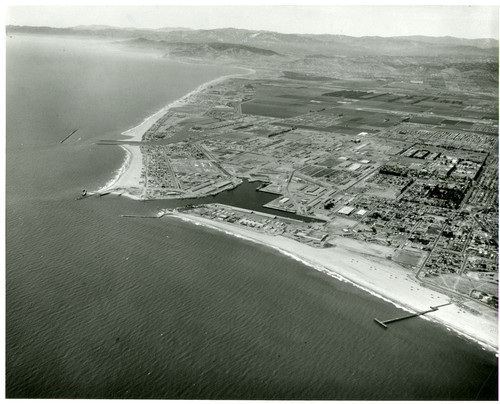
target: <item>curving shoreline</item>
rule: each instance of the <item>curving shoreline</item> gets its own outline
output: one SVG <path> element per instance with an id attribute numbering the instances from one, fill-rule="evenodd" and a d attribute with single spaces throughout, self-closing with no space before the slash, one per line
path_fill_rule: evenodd
<path id="1" fill-rule="evenodd" d="M 143 191 L 139 185 L 142 169 L 142 154 L 138 145 L 130 145 L 122 144 L 120 145 L 125 151 L 126 155 L 119 169 L 115 172 L 115 176 L 102 187 L 93 192 L 100 193 L 109 192 L 115 194 L 119 194 L 134 199 L 139 200 L 143 199 Z M 204 83 L 203 83 L 182 97 L 168 104 L 153 114 L 146 118 L 139 124 L 121 133 L 127 140 L 138 142 L 142 141 L 143 136 L 154 123 L 168 112 L 172 108 L 179 107 L 188 104 L 192 97 L 205 90 L 209 87 L 234 77 L 240 77 L 254 74 L 255 70 L 246 68 L 238 67 L 240 69 L 246 70 L 246 73 L 238 73 L 222 76 Z"/>
<path id="2" fill-rule="evenodd" d="M 234 225 L 184 213 L 176 213 L 168 215 L 187 222 L 220 231 L 239 238 L 272 248 L 287 256 L 340 281 L 346 282 L 398 307 L 411 313 L 428 310 L 430 306 L 443 304 L 451 301 L 448 296 L 425 287 L 406 276 L 403 268 L 377 254 L 376 248 L 370 248 L 369 244 L 343 238 L 336 239 L 336 247 L 321 249 L 314 248 L 281 236 L 273 236 L 242 228 Z M 454 303 L 420 318 L 434 322 L 480 345 L 483 349 L 498 353 L 497 319 L 492 310 L 491 316 L 471 314 Z"/>
<path id="3" fill-rule="evenodd" d="M 446 303 L 451 299 L 446 295 L 427 288 L 411 277 L 407 271 L 394 262 L 388 261 L 383 255 L 378 254 L 375 246 L 344 238 L 335 239 L 337 246 L 325 249 L 317 249 L 280 236 L 271 236 L 224 223 L 184 213 L 177 213 L 172 216 L 186 221 L 221 231 L 236 237 L 274 248 L 283 254 L 338 280 L 349 283 L 404 310 L 414 312 L 426 310 L 431 306 Z M 496 316 L 483 313 L 476 315 L 464 310 L 455 303 L 421 318 L 435 322 L 479 344 L 485 349 L 498 352 L 498 322 Z M 111 180 L 96 192 L 110 192 L 138 200 L 144 199 L 144 189 L 141 185 L 142 161 L 142 154 L 138 145 L 124 145 L 119 145 L 126 151 L 124 161 Z M 132 141 L 141 141 L 144 134 L 154 123 L 172 108 L 185 105 L 190 102 L 191 98 L 211 86 L 233 77 L 242 77 L 256 72 L 246 68 L 247 72 L 222 76 L 202 84 L 184 96 L 170 103 L 142 121 L 139 125 L 125 131 L 121 135 Z"/>

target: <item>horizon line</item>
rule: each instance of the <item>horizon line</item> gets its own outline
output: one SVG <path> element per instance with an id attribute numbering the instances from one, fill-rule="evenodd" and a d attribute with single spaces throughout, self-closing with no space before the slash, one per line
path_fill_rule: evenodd
<path id="1" fill-rule="evenodd" d="M 325 36 L 334 36 L 358 38 L 408 38 L 415 37 L 438 38 L 451 38 L 467 40 L 491 40 L 499 42 L 499 38 L 489 37 L 480 37 L 468 38 L 451 35 L 443 35 L 439 36 L 422 34 L 402 35 L 392 35 L 388 36 L 380 35 L 360 35 L 362 36 L 328 33 L 290 33 L 278 31 L 267 30 L 263 29 L 259 30 L 244 28 L 229 27 L 209 28 L 174 27 L 165 26 L 156 28 L 148 27 L 118 26 L 103 24 L 84 24 L 69 26 L 60 26 L 58 27 L 46 25 L 29 25 L 7 24 L 4 27 L 23 27 L 40 28 L 63 29 L 74 29 L 80 27 L 104 27 L 113 29 L 132 30 L 145 30 L 156 31 L 164 29 L 172 29 L 172 32 L 185 30 L 194 31 L 205 31 L 226 30 L 230 29 L 239 30 L 243 30 L 255 32 L 263 32 L 276 33 L 284 35 L 302 35 Z"/>

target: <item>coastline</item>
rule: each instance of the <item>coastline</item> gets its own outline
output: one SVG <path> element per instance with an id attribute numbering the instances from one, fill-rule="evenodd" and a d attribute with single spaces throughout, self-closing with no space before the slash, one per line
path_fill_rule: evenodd
<path id="1" fill-rule="evenodd" d="M 122 164 L 115 174 L 113 178 L 102 187 L 92 192 L 99 193 L 108 193 L 117 194 L 137 200 L 142 200 L 144 191 L 140 184 L 142 168 L 142 154 L 138 145 L 133 145 L 121 144 L 120 146 L 124 150 L 126 154 Z M 247 71 L 246 73 L 236 73 L 219 77 L 204 83 L 203 83 L 182 97 L 168 104 L 153 114 L 143 120 L 140 124 L 121 133 L 122 136 L 131 141 L 138 142 L 142 141 L 142 137 L 155 122 L 167 113 L 172 108 L 179 107 L 185 105 L 190 101 L 192 97 L 212 86 L 231 78 L 236 77 L 240 77 L 255 74 L 255 70 L 247 68 L 237 67 Z"/>
<path id="2" fill-rule="evenodd" d="M 321 249 L 312 247 L 284 237 L 265 234 L 226 223 L 184 213 L 176 213 L 168 215 L 188 222 L 221 231 L 227 234 L 273 248 L 285 255 L 336 279 L 350 284 L 411 313 L 427 310 L 432 306 L 443 304 L 450 302 L 449 296 L 425 287 L 413 279 L 410 272 L 382 256 L 376 246 L 344 238 L 336 238 L 334 247 Z M 463 309 L 453 303 L 420 318 L 435 322 L 460 335 L 479 344 L 484 349 L 498 353 L 497 318 L 493 311 L 490 315 L 481 314 L 477 315 Z"/>
<path id="3" fill-rule="evenodd" d="M 386 259 L 384 254 L 374 245 L 340 237 L 335 238 L 335 247 L 318 249 L 281 236 L 272 236 L 245 229 L 232 225 L 184 213 L 177 213 L 170 215 L 179 219 L 221 231 L 233 236 L 237 237 L 276 249 L 281 253 L 338 280 L 349 283 L 404 310 L 411 312 L 426 311 L 432 306 L 450 302 L 449 296 L 424 286 L 414 278 L 413 274 L 396 263 Z M 455 303 L 421 317 L 429 321 L 433 321 L 479 344 L 485 349 L 498 352 L 498 323 L 496 315 L 492 312 L 491 316 L 483 313 L 477 315 L 460 307 Z M 145 189 L 141 186 L 142 156 L 139 145 L 121 144 L 126 154 L 123 162 L 111 180 L 96 192 L 101 193 L 108 192 L 125 196 L 137 200 L 144 200 Z M 145 119 L 138 125 L 121 133 L 127 140 L 140 142 L 144 134 L 152 125 L 172 108 L 185 105 L 191 101 L 192 97 L 212 86 L 233 77 L 240 77 L 254 74 L 255 70 L 238 67 L 247 71 L 246 73 L 237 73 L 219 77 L 202 84 L 182 97 L 170 103 Z"/>

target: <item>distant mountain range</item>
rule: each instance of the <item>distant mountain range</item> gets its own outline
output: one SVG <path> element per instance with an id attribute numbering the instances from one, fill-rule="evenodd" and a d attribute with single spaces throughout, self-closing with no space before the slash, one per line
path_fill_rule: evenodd
<path id="1" fill-rule="evenodd" d="M 103 25 L 81 25 L 71 28 L 72 29 L 77 30 L 81 31 L 81 30 L 85 31 L 89 30 L 94 31 L 102 31 L 109 30 L 114 28 L 109 26 Z M 162 28 L 155 29 L 155 31 L 163 32 L 180 31 L 187 31 L 192 30 L 191 28 L 175 27 L 164 27 Z M 129 27 L 119 28 L 119 30 L 133 31 L 137 31 L 137 28 Z"/>
<path id="2" fill-rule="evenodd" d="M 274 57 L 281 55 L 292 57 L 302 57 L 309 55 L 319 58 L 346 56 L 413 56 L 426 57 L 453 56 L 460 57 L 465 55 L 492 58 L 498 58 L 498 39 L 466 39 L 451 37 L 434 37 L 418 36 L 396 37 L 353 37 L 338 35 L 288 34 L 266 31 L 259 31 L 230 28 L 207 30 L 195 30 L 183 28 L 138 29 L 134 28 L 120 28 L 96 25 L 67 28 L 36 27 L 26 26 L 6 26 L 7 34 L 19 33 L 32 34 L 85 36 L 111 39 L 132 40 L 131 45 L 149 48 L 164 49 L 169 54 L 181 56 L 203 55 L 212 57 L 228 55 L 249 56 L 254 55 Z"/>

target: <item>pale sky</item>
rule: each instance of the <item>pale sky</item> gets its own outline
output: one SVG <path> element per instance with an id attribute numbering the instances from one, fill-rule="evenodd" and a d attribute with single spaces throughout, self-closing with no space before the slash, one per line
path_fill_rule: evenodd
<path id="1" fill-rule="evenodd" d="M 230 27 L 257 30 L 266 30 L 287 33 L 337 34 L 355 36 L 403 36 L 407 35 L 452 36 L 464 38 L 499 38 L 499 8 L 495 6 L 437 5 L 413 6 L 398 5 L 386 6 L 329 6 L 325 5 L 311 6 L 297 5 L 293 6 L 277 5 L 264 5 L 270 3 L 262 3 L 258 6 L 198 6 L 131 6 L 7 6 L 5 24 L 62 27 L 97 24 L 121 27 L 155 28 L 164 27 L 184 27 L 198 29 L 209 29 Z"/>

